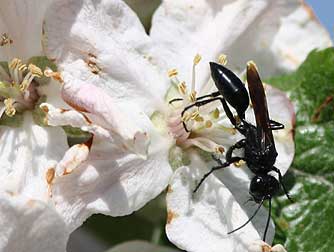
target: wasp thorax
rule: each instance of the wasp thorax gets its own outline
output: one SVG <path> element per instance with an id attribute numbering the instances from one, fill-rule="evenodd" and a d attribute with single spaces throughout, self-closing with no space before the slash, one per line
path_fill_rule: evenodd
<path id="1" fill-rule="evenodd" d="M 276 178 L 272 176 L 267 174 L 262 174 L 264 175 L 257 175 L 251 180 L 249 192 L 257 203 L 261 202 L 263 200 L 272 198 L 272 197 L 278 193 L 279 189 L 280 188 L 279 183 Z"/>

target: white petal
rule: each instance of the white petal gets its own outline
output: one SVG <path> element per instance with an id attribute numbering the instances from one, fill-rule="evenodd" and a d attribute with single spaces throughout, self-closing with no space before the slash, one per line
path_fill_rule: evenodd
<path id="1" fill-rule="evenodd" d="M 242 70 L 249 59 L 255 60 L 264 71 L 264 77 L 282 70 L 296 68 L 306 56 L 311 49 L 318 47 L 325 47 L 331 44 L 329 36 L 321 25 L 308 17 L 306 18 L 295 12 L 301 6 L 297 0 L 289 1 L 282 0 L 276 1 L 232 0 L 216 1 L 210 0 L 188 1 L 181 1 L 165 0 L 154 16 L 152 23 L 151 36 L 157 45 L 156 54 L 160 54 L 157 61 L 167 68 L 178 67 L 182 79 L 189 83 L 191 76 L 191 66 L 193 57 L 198 53 L 202 55 L 203 61 L 198 68 L 198 86 L 202 86 L 209 76 L 209 69 L 207 62 L 217 60 L 219 54 L 224 53 L 228 56 L 228 66 L 235 70 Z M 287 54 L 297 58 L 297 62 L 287 64 Z M 302 18 L 307 26 L 301 28 Z M 292 32 L 292 26 L 299 29 Z"/>
<path id="2" fill-rule="evenodd" d="M 44 203 L 44 202 L 27 198 L 21 195 L 15 195 L 4 192 L 0 192 L 0 224 L 1 228 L 0 237 L 0 251 L 5 252 L 18 252 L 33 251 L 37 252 L 41 251 L 58 252 L 64 252 L 66 249 L 66 245 L 69 234 L 62 219 L 56 212 L 54 208 Z"/>
<path id="3" fill-rule="evenodd" d="M 142 110 L 150 114 L 162 103 L 167 87 L 167 78 L 158 74 L 158 70 L 150 61 L 150 57 L 147 53 L 148 48 L 151 47 L 151 41 L 137 17 L 125 3 L 119 0 L 112 1 L 104 0 L 97 2 L 86 0 L 81 2 L 62 0 L 54 3 L 49 11 L 45 29 L 47 36 L 46 48 L 48 56 L 56 60 L 63 75 L 65 83 L 76 86 L 84 82 L 104 87 L 106 93 L 120 102 L 127 103 L 134 101 Z M 68 88 L 63 92 L 72 92 Z"/>
<path id="4" fill-rule="evenodd" d="M 55 168 L 57 163 L 62 157 L 68 147 L 66 135 L 61 128 L 45 127 L 41 127 L 35 124 L 32 119 L 30 114 L 26 113 L 24 117 L 24 122 L 22 126 L 18 128 L 0 127 L 0 181 L 2 181 L 0 188 L 4 188 L 9 191 L 26 195 L 31 198 L 43 200 L 48 198 L 48 194 L 47 190 L 48 184 L 46 180 L 46 172 L 51 168 Z"/>
<path id="5" fill-rule="evenodd" d="M 245 223 L 250 215 L 254 212 L 256 207 L 250 203 L 243 205 L 249 197 L 248 190 L 248 177 L 244 180 L 234 175 L 241 169 L 229 168 L 224 171 L 220 171 L 222 182 L 213 175 L 209 176 L 196 194 L 192 192 L 205 171 L 203 167 L 209 166 L 197 158 L 194 158 L 190 167 L 183 167 L 178 169 L 174 175 L 171 181 L 167 196 L 168 219 L 166 229 L 169 239 L 180 248 L 190 252 L 203 251 L 211 252 L 230 251 L 247 251 L 248 246 L 255 240 L 261 239 L 267 217 L 266 211 L 262 208 L 253 221 L 243 228 L 233 234 L 229 235 L 226 233 Z M 272 227 L 269 228 L 267 239 L 271 241 L 274 233 Z"/>
<path id="6" fill-rule="evenodd" d="M 144 252 L 178 252 L 179 250 L 161 246 L 154 245 L 146 241 L 129 241 L 116 246 L 113 248 L 105 252 L 139 252 L 137 251 Z"/>
<path id="7" fill-rule="evenodd" d="M 94 213 L 101 213 L 113 216 L 120 216 L 129 214 L 145 205 L 149 201 L 155 197 L 166 187 L 172 172 L 168 162 L 168 150 L 171 143 L 166 139 L 151 134 L 151 143 L 149 147 L 147 159 L 143 159 L 141 156 L 128 152 L 121 146 L 116 146 L 107 142 L 103 139 L 94 138 L 90 153 L 87 161 L 74 169 L 72 173 L 59 177 L 55 178 L 52 192 L 57 209 L 62 215 L 71 229 L 75 229 L 88 217 Z"/>
<path id="8" fill-rule="evenodd" d="M 9 37 L 13 40 L 13 44 L 1 47 L 0 56 L 2 60 L 10 60 L 15 57 L 25 60 L 33 56 L 42 55 L 42 48 L 41 44 L 42 32 L 42 24 L 46 10 L 51 0 L 45 0 L 41 1 L 37 0 L 2 0 L 0 6 L 0 27 L 1 33 L 7 33 Z"/>

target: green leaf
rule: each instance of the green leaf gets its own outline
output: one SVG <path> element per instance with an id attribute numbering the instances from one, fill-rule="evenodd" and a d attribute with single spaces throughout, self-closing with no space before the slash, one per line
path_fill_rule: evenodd
<path id="1" fill-rule="evenodd" d="M 305 251 L 320 252 L 331 251 L 334 246 L 334 233 L 332 229 L 334 222 L 334 110 L 334 48 L 329 48 L 322 51 L 312 51 L 297 71 L 291 74 L 270 79 L 267 82 L 287 92 L 296 107 L 296 121 L 295 136 L 296 152 L 294 161 L 289 171 L 289 177 L 293 179 L 291 193 L 296 203 L 290 203 L 284 195 L 274 200 L 273 214 L 277 229 L 276 243 L 285 243 L 287 251 Z"/>

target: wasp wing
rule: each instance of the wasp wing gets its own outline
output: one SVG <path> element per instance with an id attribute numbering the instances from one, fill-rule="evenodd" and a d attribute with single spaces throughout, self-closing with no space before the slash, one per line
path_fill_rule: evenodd
<path id="1" fill-rule="evenodd" d="M 264 149 L 269 145 L 274 145 L 274 141 L 272 131 L 270 127 L 270 121 L 267 104 L 264 88 L 256 67 L 256 65 L 252 62 L 247 63 L 247 79 L 249 91 L 250 96 L 255 116 L 256 120 L 257 130 L 261 140 L 260 144 L 262 149 Z"/>

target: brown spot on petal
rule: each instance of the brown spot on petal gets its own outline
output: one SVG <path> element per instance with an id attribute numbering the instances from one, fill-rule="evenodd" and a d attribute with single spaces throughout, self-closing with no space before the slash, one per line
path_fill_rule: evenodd
<path id="1" fill-rule="evenodd" d="M 310 19 L 314 20 L 318 22 L 319 22 L 319 21 L 316 16 L 312 8 L 304 1 L 301 2 L 303 8 L 304 8 L 308 15 Z"/>
<path id="2" fill-rule="evenodd" d="M 41 109 L 46 113 L 48 113 L 49 112 L 49 108 L 48 107 L 44 105 L 45 106 L 41 106 Z"/>
<path id="3" fill-rule="evenodd" d="M 26 205 L 29 207 L 33 208 L 35 206 L 36 202 L 37 201 L 31 199 L 27 201 Z"/>
<path id="4" fill-rule="evenodd" d="M 267 245 L 262 245 L 262 252 L 271 252 L 271 246 L 270 246 L 266 244 Z"/>
<path id="5" fill-rule="evenodd" d="M 178 214 L 172 211 L 173 210 L 168 210 L 167 213 L 167 224 L 171 224 L 171 223 L 173 220 L 174 219 L 178 217 Z"/>
<path id="6" fill-rule="evenodd" d="M 83 144 L 87 146 L 90 151 L 92 145 L 94 136 L 92 135 L 87 141 L 83 143 Z"/>
<path id="7" fill-rule="evenodd" d="M 90 112 L 88 111 L 83 107 L 73 102 L 65 97 L 63 97 L 64 101 L 70 106 L 76 110 L 80 112 Z"/>
<path id="8" fill-rule="evenodd" d="M 172 185 L 168 185 L 167 190 L 167 194 L 170 193 L 174 192 L 173 191 L 172 187 L 170 186 Z"/>
<path id="9" fill-rule="evenodd" d="M 49 168 L 46 173 L 46 180 L 49 185 L 51 184 L 55 176 L 55 169 L 53 168 Z"/>

